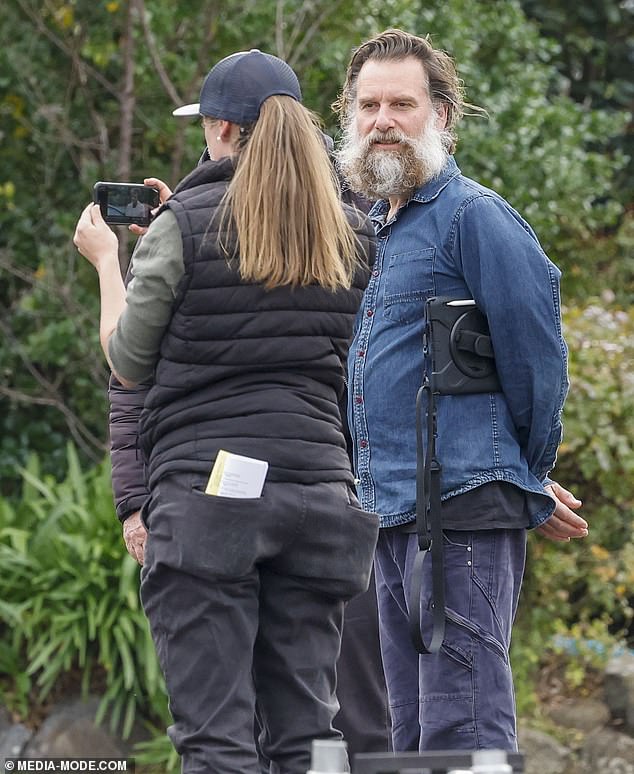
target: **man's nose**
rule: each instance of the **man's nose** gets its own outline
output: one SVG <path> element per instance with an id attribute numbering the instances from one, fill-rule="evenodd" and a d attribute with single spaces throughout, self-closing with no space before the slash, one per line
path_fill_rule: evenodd
<path id="1" fill-rule="evenodd" d="M 394 121 L 392 113 L 389 106 L 380 106 L 375 121 L 375 128 L 380 131 L 386 131 L 395 127 Z"/>

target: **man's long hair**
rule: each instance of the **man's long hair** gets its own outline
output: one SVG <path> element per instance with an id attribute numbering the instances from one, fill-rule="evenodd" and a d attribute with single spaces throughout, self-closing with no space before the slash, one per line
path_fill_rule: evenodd
<path id="1" fill-rule="evenodd" d="M 350 287 L 358 261 L 359 242 L 343 210 L 337 179 L 315 116 L 300 103 L 288 96 L 277 95 L 269 98 L 262 104 L 258 120 L 250 126 L 241 128 L 235 172 L 223 200 L 221 233 L 230 225 L 237 239 L 236 252 L 239 257 L 239 271 L 243 280 L 262 283 L 269 288 L 285 285 L 298 286 L 317 284 L 333 290 Z"/>
<path id="2" fill-rule="evenodd" d="M 434 48 L 429 40 L 398 29 L 388 29 L 358 47 L 353 53 L 347 69 L 346 78 L 342 91 L 332 107 L 339 115 L 342 125 L 346 125 L 352 116 L 356 93 L 357 78 L 362 67 L 368 60 L 385 61 L 399 61 L 409 57 L 414 57 L 420 61 L 427 76 L 429 93 L 432 102 L 436 107 L 441 103 L 446 105 L 447 115 L 445 130 L 450 140 L 448 147 L 450 154 L 455 151 L 457 140 L 454 129 L 464 113 L 465 107 L 474 107 L 465 103 L 463 84 L 457 74 L 453 59 L 445 52 Z"/>

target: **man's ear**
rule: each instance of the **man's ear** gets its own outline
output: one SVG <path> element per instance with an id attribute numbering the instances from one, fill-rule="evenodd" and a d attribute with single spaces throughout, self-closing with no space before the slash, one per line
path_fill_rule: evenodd
<path id="1" fill-rule="evenodd" d="M 448 114 L 448 107 L 446 102 L 439 102 L 434 105 L 434 109 L 436 116 L 435 125 L 436 129 L 441 130 L 445 129 L 447 124 Z"/>

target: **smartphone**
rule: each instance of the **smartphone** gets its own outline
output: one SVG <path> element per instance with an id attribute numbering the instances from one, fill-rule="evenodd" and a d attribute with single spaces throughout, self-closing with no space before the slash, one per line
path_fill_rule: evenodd
<path id="1" fill-rule="evenodd" d="M 107 223 L 114 225 L 123 225 L 136 224 L 142 226 L 149 226 L 152 216 L 152 211 L 159 206 L 159 194 L 158 189 L 141 184 L 109 182 L 100 181 L 95 184 L 93 190 L 93 201 L 100 206 L 102 216 Z"/>

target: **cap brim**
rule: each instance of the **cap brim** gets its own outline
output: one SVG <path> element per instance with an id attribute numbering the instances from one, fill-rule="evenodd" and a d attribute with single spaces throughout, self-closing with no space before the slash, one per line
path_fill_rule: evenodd
<path id="1" fill-rule="evenodd" d="M 200 106 L 199 102 L 186 105 L 182 106 L 174 110 L 172 113 L 173 116 L 184 116 L 199 115 Z"/>

